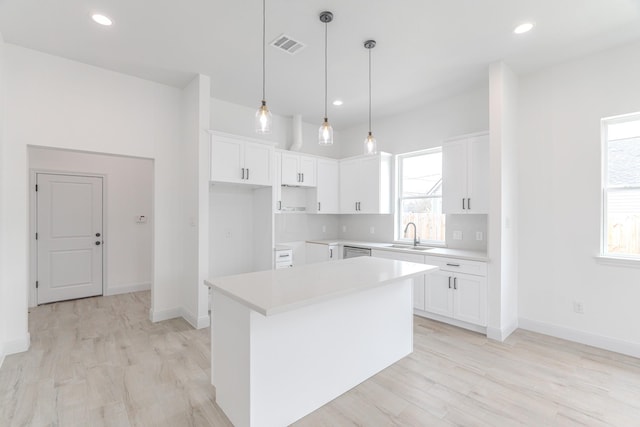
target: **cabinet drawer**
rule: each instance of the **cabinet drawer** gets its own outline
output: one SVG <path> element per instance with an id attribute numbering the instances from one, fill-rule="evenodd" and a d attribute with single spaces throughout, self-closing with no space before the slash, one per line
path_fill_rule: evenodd
<path id="1" fill-rule="evenodd" d="M 425 264 L 438 266 L 443 271 L 455 272 L 486 277 L 487 273 L 487 262 L 464 260 L 453 258 L 439 257 L 429 256 L 425 256 Z"/>

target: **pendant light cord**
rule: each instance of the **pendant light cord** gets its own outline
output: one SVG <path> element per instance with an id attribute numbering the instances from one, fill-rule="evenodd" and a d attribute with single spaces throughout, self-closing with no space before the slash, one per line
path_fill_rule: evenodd
<path id="1" fill-rule="evenodd" d="M 266 71 L 265 47 L 266 31 L 266 0 L 263 0 L 263 5 L 262 40 L 262 87 L 262 100 L 265 101 L 265 97 L 266 75 L 265 77 Z"/>
<path id="2" fill-rule="evenodd" d="M 328 78 L 327 55 L 328 47 L 327 27 L 328 23 L 325 23 L 325 77 L 325 105 L 324 114 L 325 120 L 327 117 L 327 102 L 328 82 Z"/>
<path id="3" fill-rule="evenodd" d="M 371 104 L 372 106 L 371 99 L 371 93 L 372 93 L 371 89 L 372 85 L 371 70 L 371 49 L 368 49 L 369 59 L 369 133 L 371 133 Z"/>

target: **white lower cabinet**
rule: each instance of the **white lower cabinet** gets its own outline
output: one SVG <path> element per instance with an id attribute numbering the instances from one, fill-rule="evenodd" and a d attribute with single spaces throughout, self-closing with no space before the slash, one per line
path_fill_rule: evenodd
<path id="1" fill-rule="evenodd" d="M 426 275 L 425 286 L 425 306 L 424 311 L 436 314 L 479 326 L 487 326 L 487 290 L 486 263 L 475 261 L 469 261 L 447 258 L 426 256 L 425 264 L 436 265 L 441 269 Z"/>
<path id="2" fill-rule="evenodd" d="M 425 256 L 416 254 L 400 253 L 400 252 L 372 249 L 372 256 L 381 258 L 412 262 L 424 264 Z M 425 275 L 414 277 L 413 305 L 415 309 L 425 310 Z"/>
<path id="3" fill-rule="evenodd" d="M 313 243 L 307 242 L 305 247 L 306 257 L 306 264 L 318 263 L 319 262 L 330 261 L 339 259 L 339 247 L 337 244 L 333 244 Z"/>

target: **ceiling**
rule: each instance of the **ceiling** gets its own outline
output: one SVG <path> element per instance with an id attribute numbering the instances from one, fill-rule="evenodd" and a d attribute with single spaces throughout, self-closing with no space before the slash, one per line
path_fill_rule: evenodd
<path id="1" fill-rule="evenodd" d="M 378 42 L 372 52 L 373 72 L 373 118 L 392 115 L 487 83 L 488 64 L 503 59 L 518 73 L 530 72 L 545 66 L 640 38 L 640 0 L 350 0 L 267 0 L 267 43 L 284 33 L 305 44 L 305 48 L 293 55 L 267 47 L 267 103 L 274 114 L 289 115 L 301 113 L 305 122 L 321 122 L 323 115 L 324 80 L 323 73 L 324 25 L 318 20 L 319 11 L 331 10 L 335 20 L 329 24 L 329 102 L 338 98 L 345 102 L 340 108 L 329 105 L 329 119 L 337 130 L 367 121 L 367 52 L 362 43 L 371 37 Z M 262 2 L 258 0 L 190 0 L 186 2 L 171 0 L 0 0 L 0 31 L 7 42 L 178 87 L 184 87 L 197 72 L 211 76 L 212 97 L 258 109 L 261 98 L 261 42 Z M 92 22 L 89 15 L 98 12 L 108 15 L 115 23 L 110 27 L 102 27 Z M 525 21 L 532 21 L 536 25 L 529 34 L 513 35 L 514 26 Z"/>

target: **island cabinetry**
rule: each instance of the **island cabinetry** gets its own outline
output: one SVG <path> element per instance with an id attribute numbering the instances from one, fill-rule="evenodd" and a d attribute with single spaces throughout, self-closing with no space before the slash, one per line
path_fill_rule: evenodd
<path id="1" fill-rule="evenodd" d="M 317 159 L 313 157 L 287 152 L 282 152 L 281 169 L 281 185 L 307 187 L 312 187 L 316 186 L 316 177 Z"/>
<path id="2" fill-rule="evenodd" d="M 401 253 L 392 251 L 373 249 L 371 255 L 375 257 L 389 259 L 412 262 L 423 264 L 425 263 L 425 255 Z M 426 275 L 418 276 L 413 278 L 413 308 L 421 310 L 425 310 L 425 281 Z"/>
<path id="3" fill-rule="evenodd" d="M 462 260 L 451 258 L 425 256 L 425 264 L 438 266 L 439 270 L 425 276 L 425 306 L 424 311 L 471 324 L 481 326 L 487 326 L 487 268 L 486 263 L 482 262 Z"/>
<path id="4" fill-rule="evenodd" d="M 443 212 L 447 214 L 474 213 L 487 214 L 489 209 L 489 138 L 486 133 L 445 142 L 442 149 L 443 157 L 443 176 L 442 181 L 443 203 Z"/>
<path id="5" fill-rule="evenodd" d="M 342 160 L 340 164 L 340 213 L 357 213 L 380 214 L 392 213 L 391 206 L 390 182 L 391 164 L 391 155 L 387 153 L 379 153 L 373 156 L 364 156 Z"/>
<path id="6" fill-rule="evenodd" d="M 249 141 L 239 137 L 228 135 L 213 133 L 211 145 L 211 181 L 248 184 L 267 186 L 272 186 L 272 170 L 274 149 L 270 145 Z"/>

